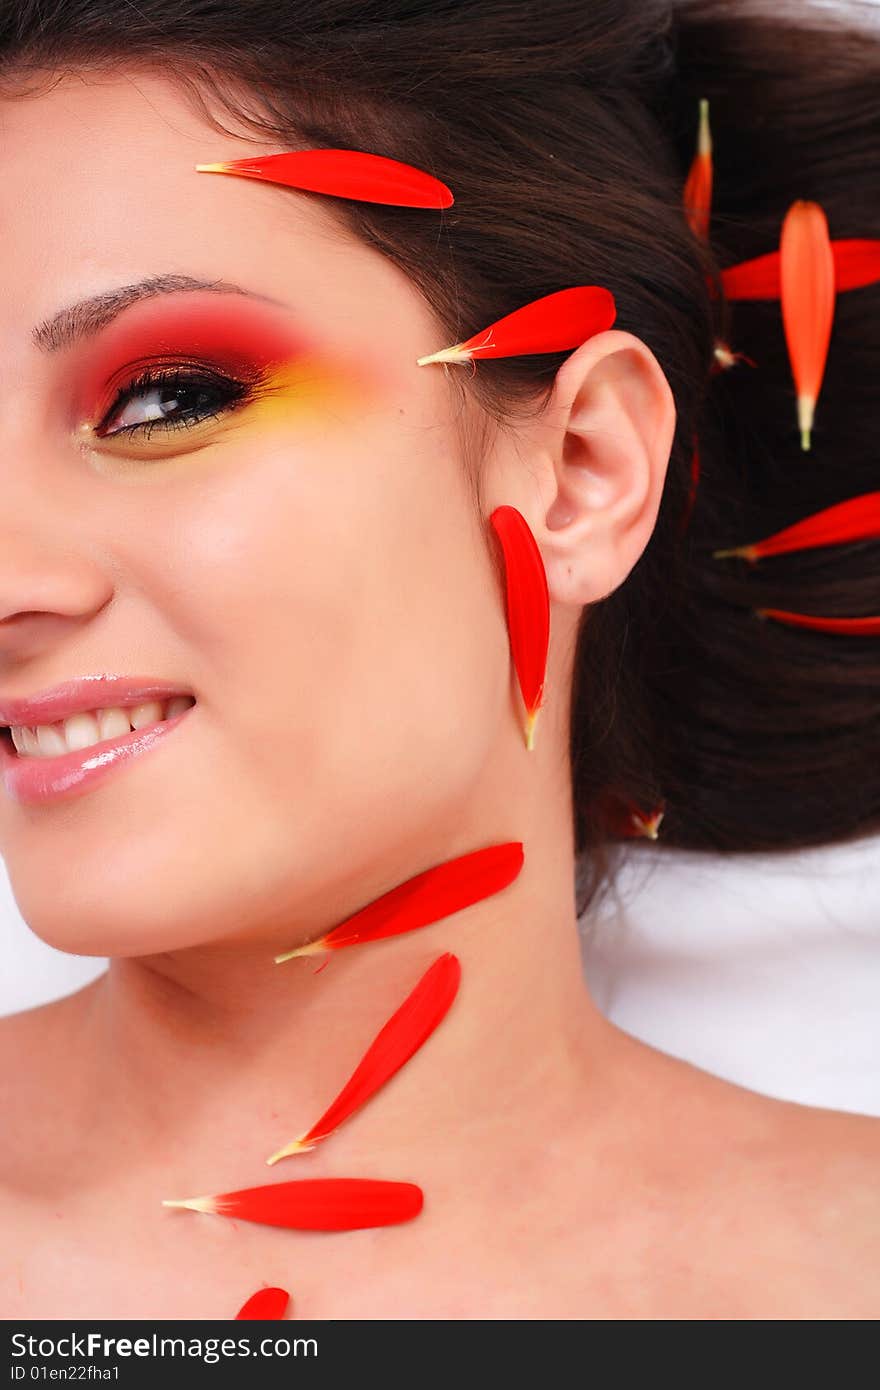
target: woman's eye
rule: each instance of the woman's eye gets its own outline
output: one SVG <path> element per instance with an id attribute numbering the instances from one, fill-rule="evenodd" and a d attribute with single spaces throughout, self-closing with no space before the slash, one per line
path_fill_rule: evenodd
<path id="1" fill-rule="evenodd" d="M 220 377 L 214 378 L 179 371 L 159 373 L 145 371 L 119 394 L 95 432 L 100 438 L 111 438 L 117 435 L 143 433 L 146 439 L 155 429 L 188 428 L 218 417 L 248 394 L 247 384 Z"/>

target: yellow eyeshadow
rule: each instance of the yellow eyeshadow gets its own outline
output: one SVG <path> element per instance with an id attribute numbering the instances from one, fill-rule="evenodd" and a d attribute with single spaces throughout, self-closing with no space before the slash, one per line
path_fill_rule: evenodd
<path id="1" fill-rule="evenodd" d="M 124 429 L 95 440 L 91 423 L 83 423 L 78 430 L 89 449 L 138 461 L 167 459 L 200 451 L 229 435 L 252 429 L 281 429 L 324 419 L 336 424 L 352 412 L 366 406 L 370 393 L 370 382 L 356 372 L 345 372 L 314 357 L 299 357 L 270 368 L 249 390 L 249 396 L 223 410 L 217 417 L 176 426 L 172 423 L 151 429 L 148 424 L 130 431 Z"/>
<path id="2" fill-rule="evenodd" d="M 318 363 L 302 359 L 292 363 L 287 363 L 274 370 L 268 378 L 255 388 L 254 399 L 231 414 L 229 419 L 234 419 L 235 414 L 246 415 L 249 424 L 272 426 L 316 413 L 336 413 L 354 408 L 360 403 L 364 393 L 363 385 L 353 380 L 346 380 Z"/>

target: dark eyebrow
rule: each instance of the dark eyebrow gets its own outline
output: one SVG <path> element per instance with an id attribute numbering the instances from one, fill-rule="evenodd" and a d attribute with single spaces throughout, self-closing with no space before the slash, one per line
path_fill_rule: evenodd
<path id="1" fill-rule="evenodd" d="M 96 334 L 131 304 L 153 296 L 183 291 L 212 291 L 223 294 L 239 294 L 284 307 L 281 301 L 218 279 L 209 281 L 182 274 L 169 273 L 155 275 L 120 288 L 103 292 L 65 308 L 33 328 L 32 339 L 36 346 L 47 353 L 58 351 L 85 337 Z"/>

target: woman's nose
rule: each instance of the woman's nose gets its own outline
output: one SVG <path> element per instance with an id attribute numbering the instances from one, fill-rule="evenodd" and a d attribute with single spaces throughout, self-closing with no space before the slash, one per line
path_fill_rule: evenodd
<path id="1" fill-rule="evenodd" d="M 24 525 L 3 506 L 0 510 L 0 674 L 72 637 L 110 601 L 113 590 L 109 575 L 94 559 L 79 553 L 59 537 L 55 528 Z"/>

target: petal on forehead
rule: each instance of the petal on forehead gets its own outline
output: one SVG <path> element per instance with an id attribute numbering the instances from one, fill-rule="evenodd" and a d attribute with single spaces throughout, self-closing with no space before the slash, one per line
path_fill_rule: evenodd
<path id="1" fill-rule="evenodd" d="M 273 182 L 310 191 L 327 193 L 356 200 L 411 207 L 443 208 L 451 206 L 454 200 L 451 190 L 435 177 L 413 166 L 384 156 L 349 149 L 315 149 L 279 153 L 260 157 L 249 157 L 225 162 L 196 164 L 196 171 L 226 173 Z"/>

